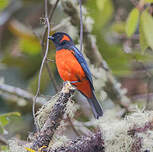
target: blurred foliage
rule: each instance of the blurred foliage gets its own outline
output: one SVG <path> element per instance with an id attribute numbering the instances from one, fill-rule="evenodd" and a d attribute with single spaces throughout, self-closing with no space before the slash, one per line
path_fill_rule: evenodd
<path id="1" fill-rule="evenodd" d="M 98 31 L 102 29 L 105 24 L 107 24 L 107 23 L 112 17 L 113 9 L 113 5 L 111 0 L 96 0 L 96 2 L 91 1 L 93 0 L 88 0 L 88 3 L 86 3 L 88 12 L 89 12 L 89 14 L 94 20 L 95 21 L 93 31 Z M 104 14 L 106 15 L 103 15 Z"/>
<path id="2" fill-rule="evenodd" d="M 1 11 L 6 7 L 8 6 L 9 2 L 9 0 L 0 0 L 0 11 Z"/>
<path id="3" fill-rule="evenodd" d="M 13 113 L 8 113 L 0 115 L 0 134 L 2 134 L 6 133 L 6 130 L 3 128 L 11 122 L 11 121 L 20 116 L 20 113 L 16 112 L 11 112 Z"/>

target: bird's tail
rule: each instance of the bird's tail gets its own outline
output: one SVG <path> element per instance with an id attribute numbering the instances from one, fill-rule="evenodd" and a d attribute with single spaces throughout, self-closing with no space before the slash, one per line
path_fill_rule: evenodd
<path id="1" fill-rule="evenodd" d="M 92 109 L 92 111 L 94 115 L 95 118 L 97 119 L 103 115 L 103 111 L 100 104 L 99 103 L 96 98 L 95 94 L 93 92 L 93 97 L 92 98 L 88 98 L 88 101 Z"/>

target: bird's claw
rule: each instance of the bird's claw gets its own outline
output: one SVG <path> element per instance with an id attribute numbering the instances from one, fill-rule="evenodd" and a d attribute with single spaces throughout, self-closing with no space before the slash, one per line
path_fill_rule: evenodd
<path id="1" fill-rule="evenodd" d="M 76 83 L 80 81 L 64 81 L 63 84 L 63 86 L 67 84 L 68 82 L 72 84 L 72 86 L 75 82 Z"/>

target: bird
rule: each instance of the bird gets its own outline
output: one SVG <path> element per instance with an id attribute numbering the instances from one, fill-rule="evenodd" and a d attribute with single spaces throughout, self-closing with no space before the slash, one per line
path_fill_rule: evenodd
<path id="1" fill-rule="evenodd" d="M 57 32 L 47 38 L 51 40 L 52 40 L 54 45 L 55 45 L 56 51 L 56 57 L 55 57 L 57 69 L 60 76 L 63 80 L 64 82 L 69 81 L 72 85 L 76 87 L 79 92 L 84 96 L 85 96 L 89 103 L 91 107 L 94 117 L 97 119 L 103 115 L 103 111 L 100 104 L 96 98 L 93 84 L 92 75 L 90 71 L 86 61 L 83 55 L 75 45 L 72 39 L 67 33 L 63 32 Z"/>

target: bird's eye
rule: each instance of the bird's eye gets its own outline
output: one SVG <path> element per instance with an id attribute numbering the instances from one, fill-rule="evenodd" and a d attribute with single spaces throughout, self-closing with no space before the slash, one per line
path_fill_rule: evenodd
<path id="1" fill-rule="evenodd" d="M 61 45 L 65 45 L 66 43 L 66 41 L 62 41 L 61 44 Z"/>

